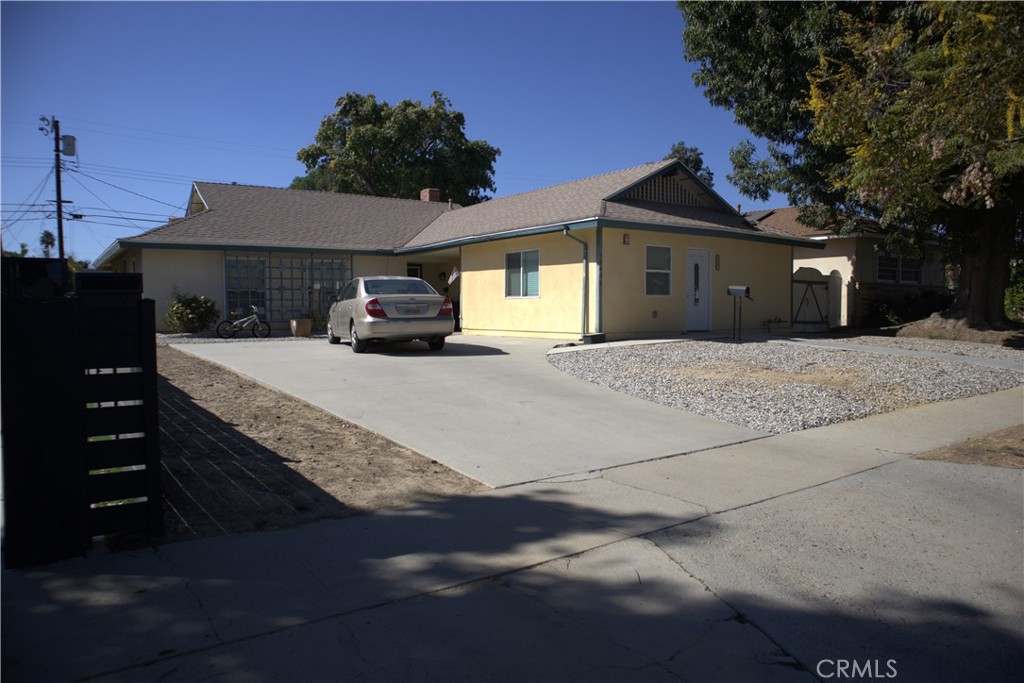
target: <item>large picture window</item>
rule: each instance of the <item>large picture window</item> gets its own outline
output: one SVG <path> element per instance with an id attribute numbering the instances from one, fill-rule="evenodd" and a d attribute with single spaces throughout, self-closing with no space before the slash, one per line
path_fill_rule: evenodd
<path id="1" fill-rule="evenodd" d="M 226 308 L 228 313 L 234 312 L 244 316 L 251 312 L 250 306 L 256 306 L 261 313 L 266 314 L 266 259 L 261 256 L 248 256 L 228 255 L 225 260 Z"/>
<path id="2" fill-rule="evenodd" d="M 535 297 L 539 296 L 539 250 L 534 250 L 507 253 L 505 257 L 505 297 L 512 298 Z"/>
<path id="3" fill-rule="evenodd" d="M 646 250 L 646 295 L 651 296 L 669 296 L 671 292 L 671 247 L 647 245 Z"/>
<path id="4" fill-rule="evenodd" d="M 914 284 L 920 284 L 922 280 L 922 259 L 918 257 L 906 256 L 885 252 L 879 252 L 877 259 L 877 278 L 879 282 Z"/>

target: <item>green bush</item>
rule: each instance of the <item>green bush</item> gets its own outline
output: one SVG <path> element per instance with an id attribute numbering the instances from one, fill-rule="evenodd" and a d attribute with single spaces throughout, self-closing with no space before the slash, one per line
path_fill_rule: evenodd
<path id="1" fill-rule="evenodd" d="M 197 296 L 181 294 L 175 291 L 173 301 L 169 304 L 165 318 L 167 330 L 174 333 L 194 333 L 203 331 L 211 327 L 219 319 L 219 313 L 213 301 L 201 295 Z"/>

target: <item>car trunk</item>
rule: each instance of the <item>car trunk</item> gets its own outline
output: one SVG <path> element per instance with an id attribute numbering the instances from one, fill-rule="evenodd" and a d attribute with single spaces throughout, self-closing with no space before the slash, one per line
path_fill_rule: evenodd
<path id="1" fill-rule="evenodd" d="M 392 295 L 375 297 L 389 318 L 400 319 L 432 318 L 438 316 L 445 298 L 435 295 Z"/>

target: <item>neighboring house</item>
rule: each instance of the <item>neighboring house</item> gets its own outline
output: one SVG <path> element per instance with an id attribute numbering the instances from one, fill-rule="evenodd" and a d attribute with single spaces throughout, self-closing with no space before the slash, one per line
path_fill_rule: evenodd
<path id="1" fill-rule="evenodd" d="M 925 305 L 932 300 L 940 307 L 948 291 L 942 250 L 936 245 L 928 246 L 921 255 L 903 255 L 887 251 L 885 247 L 885 232 L 875 223 L 865 221 L 863 230 L 855 233 L 840 235 L 833 230 L 810 227 L 799 222 L 799 208 L 788 208 L 749 212 L 744 215 L 763 230 L 777 235 L 810 240 L 824 246 L 824 251 L 795 246 L 793 256 L 793 269 L 807 268 L 814 269 L 827 276 L 836 271 L 844 289 L 834 300 L 841 304 L 838 325 L 855 327 L 878 323 L 877 317 L 881 306 L 897 309 L 913 305 Z"/>
<path id="2" fill-rule="evenodd" d="M 731 328 L 734 307 L 727 285 L 750 285 L 752 300 L 744 302 L 743 320 L 746 327 L 760 327 L 766 319 L 789 319 L 793 248 L 817 249 L 823 245 L 800 238 L 768 233 L 747 221 L 677 160 L 653 163 L 460 208 L 441 202 L 437 190 L 423 190 L 421 201 L 195 182 L 187 216 L 139 236 L 118 240 L 98 258 L 98 268 L 144 274 L 145 293 L 163 312 L 175 291 L 212 297 L 223 312 L 257 304 L 272 322 L 282 322 L 308 310 L 323 312 L 346 281 L 358 275 L 415 273 L 455 300 L 463 331 L 470 333 L 572 339 L 601 334 L 614 338 Z"/>

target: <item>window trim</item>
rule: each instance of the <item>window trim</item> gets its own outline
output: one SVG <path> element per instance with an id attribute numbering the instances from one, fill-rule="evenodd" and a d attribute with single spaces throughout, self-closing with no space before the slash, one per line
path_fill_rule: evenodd
<path id="1" fill-rule="evenodd" d="M 504 299 L 536 299 L 540 297 L 540 265 L 539 248 L 534 248 L 505 252 L 504 257 Z M 536 279 L 537 283 L 536 288 L 536 294 L 528 294 L 527 279 L 526 280 L 527 272 L 525 266 L 526 260 L 523 255 L 530 253 L 536 253 Z M 509 288 L 509 278 L 510 272 L 508 258 L 514 254 L 519 255 L 519 294 L 511 294 Z"/>
<path id="2" fill-rule="evenodd" d="M 673 288 L 672 268 L 673 256 L 673 249 L 670 245 L 650 244 L 645 244 L 645 268 L 644 272 L 645 290 L 645 296 L 654 297 L 671 297 Z M 667 249 L 669 258 L 668 269 L 654 269 L 650 267 L 649 248 Z M 652 293 L 649 286 L 648 275 L 652 273 L 660 273 L 667 274 L 668 278 L 668 291 L 665 293 Z"/>

